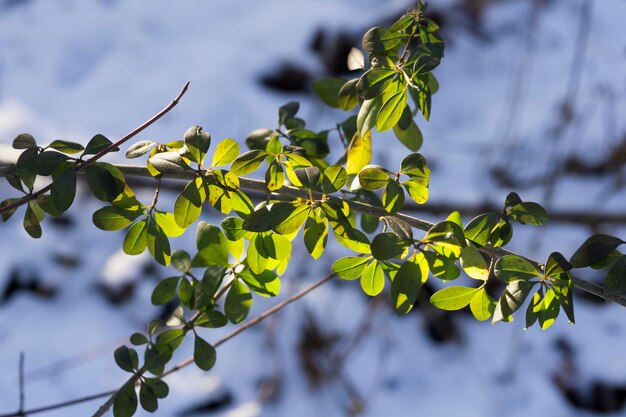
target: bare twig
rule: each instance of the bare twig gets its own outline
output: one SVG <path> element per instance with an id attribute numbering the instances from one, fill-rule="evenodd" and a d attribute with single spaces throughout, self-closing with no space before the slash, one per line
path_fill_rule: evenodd
<path id="1" fill-rule="evenodd" d="M 19 410 L 18 412 L 24 415 L 24 405 L 25 401 L 24 386 L 24 352 L 21 352 L 19 362 Z"/>
<path id="2" fill-rule="evenodd" d="M 188 81 L 174 100 L 151 118 L 118 140 L 89 159 L 83 162 L 79 162 L 76 166 L 76 170 L 79 171 L 92 164 L 108 153 L 118 147 L 144 130 L 162 117 L 175 107 L 186 92 L 190 83 Z M 52 187 L 52 183 L 35 192 L 31 193 L 8 205 L 0 208 L 0 214 L 13 210 L 35 199 L 39 196 L 49 191 Z"/>

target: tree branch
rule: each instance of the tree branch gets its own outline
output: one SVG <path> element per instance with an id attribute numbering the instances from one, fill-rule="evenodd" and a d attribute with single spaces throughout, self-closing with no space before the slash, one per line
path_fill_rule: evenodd
<path id="1" fill-rule="evenodd" d="M 287 306 L 303 297 L 335 277 L 335 274 L 329 274 L 313 284 L 265 311 L 254 318 L 242 324 L 230 333 L 217 341 L 212 345 L 216 348 L 237 336 L 237 335 L 256 325 L 265 319 L 278 312 Z M 110 396 L 110 397 L 99 409 L 93 417 L 101 416 L 109 410 L 113 403 L 116 394 L 119 390 L 110 390 L 104 392 L 50 405 L 14 413 L 2 414 L 0 417 L 19 417 L 46 412 Z M 193 356 L 179 363 L 162 374 L 161 378 L 171 374 L 187 366 L 193 362 Z M 133 381 L 134 375 L 125 384 Z"/>
<path id="2" fill-rule="evenodd" d="M 111 151 L 118 147 L 144 130 L 162 117 L 175 107 L 188 89 L 189 83 L 188 81 L 174 100 L 159 112 L 141 125 L 136 128 L 86 161 L 80 162 L 76 165 L 75 169 L 79 171 L 92 164 Z M 31 193 L 21 198 L 15 202 L 6 206 L 0 208 L 0 214 L 13 210 L 35 199 L 48 191 L 52 188 L 52 182 L 43 188 L 33 193 Z"/>

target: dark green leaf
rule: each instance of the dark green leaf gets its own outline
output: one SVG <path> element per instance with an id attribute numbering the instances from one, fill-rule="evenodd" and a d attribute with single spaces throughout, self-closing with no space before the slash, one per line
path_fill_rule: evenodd
<path id="1" fill-rule="evenodd" d="M 155 412 L 158 408 L 158 402 L 156 394 L 153 391 L 151 387 L 143 383 L 140 386 L 139 396 L 139 400 L 141 405 L 143 409 L 149 412 Z"/>
<path id="2" fill-rule="evenodd" d="M 104 136 L 100 134 L 96 134 L 87 144 L 84 151 L 82 155 L 93 155 L 97 154 L 113 144 L 109 139 Z M 111 152 L 116 152 L 120 149 L 116 147 L 111 150 Z"/>
<path id="3" fill-rule="evenodd" d="M 225 315 L 215 310 L 209 310 L 201 315 L 195 323 L 196 326 L 207 328 L 218 328 L 226 326 L 228 324 L 228 320 Z"/>
<path id="4" fill-rule="evenodd" d="M 194 345 L 194 361 L 197 366 L 202 370 L 209 371 L 214 365 L 216 361 L 216 351 L 214 347 L 203 339 L 196 335 Z"/>
<path id="5" fill-rule="evenodd" d="M 84 150 L 84 148 L 81 144 L 62 140 L 55 140 L 47 147 L 52 148 L 66 154 L 73 154 L 78 153 Z"/>
<path id="6" fill-rule="evenodd" d="M 578 268 L 587 267 L 598 263 L 608 256 L 619 246 L 625 242 L 617 237 L 601 234 L 595 234 L 586 240 L 571 257 L 570 262 L 574 268 Z"/>
<path id="7" fill-rule="evenodd" d="M 563 273 L 571 270 L 572 268 L 571 264 L 565 259 L 563 255 L 557 252 L 553 252 L 549 257 L 546 263 L 545 270 L 545 275 L 549 277 L 556 277 Z"/>
<path id="8" fill-rule="evenodd" d="M 84 173 L 85 172 L 88 185 L 95 197 L 102 201 L 110 202 L 113 201 L 124 191 L 125 185 L 124 181 L 122 181 L 109 170 L 109 164 L 96 162 L 84 168 Z"/>
<path id="9" fill-rule="evenodd" d="M 135 389 L 134 384 L 126 383 L 115 395 L 113 407 L 113 411 L 114 417 L 132 417 L 135 413 L 137 409 L 138 403 L 137 395 Z"/>
<path id="10" fill-rule="evenodd" d="M 266 186 L 269 191 L 275 191 L 279 189 L 283 186 L 285 178 L 284 170 L 282 164 L 276 159 L 272 159 L 266 172 L 265 177 Z"/>
<path id="11" fill-rule="evenodd" d="M 369 100 L 365 100 L 362 104 L 359 110 L 357 117 L 357 132 L 360 137 L 362 137 L 372 129 L 376 124 L 377 117 L 381 108 L 383 104 L 381 95 Z M 351 172 L 347 167 L 349 173 Z"/>
<path id="12" fill-rule="evenodd" d="M 166 330 L 159 334 L 156 340 L 157 347 L 161 350 L 176 350 L 181 344 L 183 342 L 186 331 L 183 329 L 170 329 Z"/>
<path id="13" fill-rule="evenodd" d="M 413 239 L 413 234 L 411 226 L 405 221 L 401 219 L 394 216 L 381 216 L 382 220 L 384 221 L 386 226 L 399 238 L 403 240 L 409 240 L 409 241 Z"/>
<path id="14" fill-rule="evenodd" d="M 372 255 L 379 260 L 384 260 L 397 258 L 401 258 L 407 249 L 408 247 L 408 242 L 399 238 L 395 233 L 385 232 L 375 236 L 371 244 Z"/>
<path id="15" fill-rule="evenodd" d="M 160 379 L 154 378 L 148 378 L 144 377 L 144 384 L 150 387 L 152 391 L 157 397 L 157 398 L 162 399 L 166 397 L 169 393 L 169 387 L 165 382 Z"/>
<path id="16" fill-rule="evenodd" d="M 186 272 L 190 271 L 191 267 L 191 257 L 186 251 L 182 250 L 176 250 L 172 253 L 171 262 L 172 266 L 177 270 L 181 272 Z"/>
<path id="17" fill-rule="evenodd" d="M 346 111 L 352 110 L 359 102 L 359 93 L 357 85 L 359 79 L 354 79 L 345 83 L 338 92 L 338 96 L 337 103 L 340 108 Z"/>
<path id="18" fill-rule="evenodd" d="M 483 246 L 489 243 L 492 229 L 498 224 L 499 218 L 498 213 L 488 213 L 484 214 L 480 214 L 468 223 L 465 228 L 465 237 L 478 245 Z"/>
<path id="19" fill-rule="evenodd" d="M 12 147 L 15 149 L 22 149 L 37 148 L 36 142 L 33 136 L 29 134 L 20 134 L 13 140 Z"/>
<path id="20" fill-rule="evenodd" d="M 363 74 L 356 84 L 356 88 L 360 95 L 365 100 L 370 100 L 382 94 L 397 73 L 395 70 L 382 68 L 372 68 Z"/>
<path id="21" fill-rule="evenodd" d="M 520 280 L 516 280 L 509 283 L 502 294 L 496 305 L 493 316 L 493 323 L 500 321 L 512 321 L 512 314 L 520 308 L 530 292 L 534 284 L 533 282 Z"/>
<path id="22" fill-rule="evenodd" d="M 314 189 L 318 184 L 321 173 L 319 167 L 310 166 L 312 167 L 301 168 L 295 169 L 294 172 L 300 183 L 304 188 L 309 189 Z"/>
<path id="23" fill-rule="evenodd" d="M 202 126 L 192 126 L 184 133 L 184 141 L 192 160 L 198 163 L 201 163 L 209 149 L 211 142 L 211 137 L 209 133 L 203 131 Z"/>
<path id="24" fill-rule="evenodd" d="M 180 280 L 180 277 L 170 277 L 161 280 L 156 286 L 152 292 L 151 301 L 153 305 L 161 305 L 165 304 L 171 300 L 174 296 Z"/>
<path id="25" fill-rule="evenodd" d="M 337 78 L 323 78 L 317 80 L 313 82 L 313 88 L 316 93 L 323 102 L 329 106 L 335 108 L 339 107 L 338 98 L 339 91 L 346 82 L 345 80 Z"/>
<path id="26" fill-rule="evenodd" d="M 122 229 L 130 224 L 144 212 L 137 210 L 126 210 L 111 206 L 105 206 L 94 213 L 92 217 L 93 223 L 99 228 L 103 230 L 112 231 Z"/>
<path id="27" fill-rule="evenodd" d="M 413 120 L 410 108 L 408 105 L 404 109 L 404 111 L 399 121 L 393 128 L 394 133 L 398 140 L 410 150 L 414 152 L 418 151 L 421 147 L 423 143 L 423 137 L 421 131 Z"/>
<path id="28" fill-rule="evenodd" d="M 27 206 L 23 222 L 23 226 L 26 231 L 31 237 L 36 238 L 40 238 L 42 234 L 42 230 L 40 224 L 46 214 L 43 211 L 36 202 L 30 202 Z"/>
<path id="29" fill-rule="evenodd" d="M 149 341 L 147 337 L 141 333 L 136 332 L 131 335 L 130 340 L 131 344 L 138 346 L 147 344 Z"/>
<path id="30" fill-rule="evenodd" d="M 613 264 L 609 270 L 607 275 L 604 281 L 603 288 L 605 294 L 610 295 L 622 295 L 626 294 L 626 255 L 621 257 Z"/>
<path id="31" fill-rule="evenodd" d="M 297 113 L 299 109 L 299 102 L 289 102 L 279 108 L 279 124 L 283 125 L 288 120 L 294 118 Z"/>
<path id="32" fill-rule="evenodd" d="M 232 217 L 228 217 L 222 221 L 221 226 L 226 237 L 228 239 L 232 241 L 236 241 L 240 239 L 248 233 L 247 231 L 243 229 L 243 220 L 238 218 Z"/>
<path id="33" fill-rule="evenodd" d="M 407 35 L 391 31 L 387 29 L 376 27 L 374 27 L 365 34 L 362 40 L 362 45 L 363 49 L 371 53 L 382 53 L 386 51 L 391 50 L 397 47 Z"/>
<path id="34" fill-rule="evenodd" d="M 72 204 L 74 200 L 76 192 L 76 170 L 74 164 L 72 164 L 55 176 L 54 177 L 50 194 L 51 198 L 54 205 L 61 213 L 66 211 Z"/>
<path id="35" fill-rule="evenodd" d="M 126 346 L 121 346 L 115 350 L 114 355 L 115 361 L 120 368 L 127 372 L 132 372 L 136 369 L 138 369 L 138 357 L 136 352 L 134 349 L 130 349 Z"/>
<path id="36" fill-rule="evenodd" d="M 445 281 L 449 281 L 458 278 L 460 274 L 460 270 L 455 263 L 457 258 L 453 255 L 447 256 L 445 254 L 432 251 L 423 252 L 423 253 L 431 273 L 434 276 Z"/>
<path id="37" fill-rule="evenodd" d="M 61 164 L 69 159 L 67 155 L 54 151 L 46 151 L 36 156 L 32 162 L 34 164 L 30 167 L 32 171 L 38 175 L 47 176 L 52 174 L 57 168 Z"/>

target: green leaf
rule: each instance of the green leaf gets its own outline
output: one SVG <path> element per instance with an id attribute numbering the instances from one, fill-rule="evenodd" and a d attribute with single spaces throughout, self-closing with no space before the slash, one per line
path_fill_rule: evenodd
<path id="1" fill-rule="evenodd" d="M 194 345 L 194 361 L 197 366 L 202 370 L 209 371 L 214 365 L 216 361 L 216 351 L 214 347 L 203 339 L 196 335 Z"/>
<path id="2" fill-rule="evenodd" d="M 191 171 L 191 169 L 183 159 L 179 152 L 175 151 L 164 152 L 158 153 L 151 157 L 148 160 L 156 170 L 160 173 L 170 174 L 175 173 L 180 173 L 186 171 Z"/>
<path id="3" fill-rule="evenodd" d="M 428 277 L 428 269 L 421 270 L 417 253 L 404 262 L 394 276 L 391 286 L 391 293 L 393 305 L 395 310 L 398 315 L 404 315 L 410 312 L 416 301 L 422 286 L 426 281 Z"/>
<path id="4" fill-rule="evenodd" d="M 423 252 L 423 253 L 431 273 L 434 276 L 445 281 L 455 280 L 460 274 L 460 269 L 455 265 L 456 257 L 453 255 L 447 256 L 442 253 L 438 253 L 431 251 Z"/>
<path id="5" fill-rule="evenodd" d="M 157 348 L 162 351 L 163 350 L 176 350 L 181 344 L 183 342 L 186 330 L 182 329 L 170 329 L 166 330 L 159 334 L 156 340 Z"/>
<path id="6" fill-rule="evenodd" d="M 157 143 L 149 140 L 144 140 L 136 143 L 129 147 L 125 155 L 129 159 L 137 158 L 151 151 L 154 147 L 158 145 Z"/>
<path id="7" fill-rule="evenodd" d="M 360 282 L 363 290 L 367 295 L 372 296 L 376 296 L 383 290 L 385 282 L 385 278 L 383 270 L 380 262 L 373 260 L 364 269 L 362 273 Z"/>
<path id="8" fill-rule="evenodd" d="M 315 92 L 322 101 L 329 106 L 335 108 L 339 108 L 338 97 L 339 91 L 346 82 L 345 80 L 337 78 L 323 78 L 317 80 L 313 82 L 313 88 Z"/>
<path id="9" fill-rule="evenodd" d="M 197 321 L 196 319 L 196 326 L 207 328 L 218 328 L 226 326 L 228 324 L 228 320 L 225 315 L 215 310 L 209 310 L 201 315 Z"/>
<path id="10" fill-rule="evenodd" d="M 154 213 L 154 217 L 156 222 L 160 227 L 167 237 L 177 237 L 181 235 L 185 232 L 185 228 L 182 228 L 176 223 L 174 214 L 157 210 Z"/>
<path id="11" fill-rule="evenodd" d="M 363 74 L 356 85 L 358 91 L 364 100 L 370 100 L 382 94 L 394 77 L 398 74 L 395 70 L 383 68 L 372 68 Z"/>
<path id="12" fill-rule="evenodd" d="M 153 220 L 149 220 L 147 230 L 147 244 L 149 252 L 158 263 L 164 266 L 169 265 L 171 255 L 169 241 L 165 233 L 157 222 Z"/>
<path id="13" fill-rule="evenodd" d="M 52 186 L 50 193 L 51 198 L 54 205 L 61 213 L 66 211 L 72 204 L 74 200 L 76 192 L 76 170 L 74 164 L 71 164 L 57 175 L 54 176 Z"/>
<path id="14" fill-rule="evenodd" d="M 130 349 L 126 346 L 121 346 L 115 350 L 114 354 L 114 358 L 117 365 L 122 369 L 127 372 L 132 372 L 136 369 L 138 369 L 138 357 L 136 352 L 134 349 Z"/>
<path id="15" fill-rule="evenodd" d="M 236 241 L 240 239 L 245 236 L 248 232 L 243 229 L 243 220 L 238 218 L 232 217 L 228 217 L 222 221 L 221 226 L 226 238 L 232 241 Z"/>
<path id="16" fill-rule="evenodd" d="M 569 322 L 575 323 L 575 318 L 573 305 L 572 288 L 571 278 L 569 273 L 564 273 L 559 276 L 559 278 L 553 281 L 553 287 L 552 287 L 559 304 L 568 317 Z"/>
<path id="17" fill-rule="evenodd" d="M 144 385 L 148 386 L 157 397 L 157 398 L 162 399 L 166 397 L 169 393 L 169 387 L 165 382 L 160 379 L 154 378 L 148 378 L 144 376 Z"/>
<path id="18" fill-rule="evenodd" d="M 385 232 L 375 236 L 371 244 L 371 249 L 373 257 L 379 260 L 385 260 L 397 258 L 401 258 L 408 248 L 408 241 L 399 238 L 395 233 Z"/>
<path id="19" fill-rule="evenodd" d="M 294 118 L 297 113 L 299 109 L 299 103 L 291 101 L 287 103 L 279 108 L 279 124 L 283 125 L 288 120 Z"/>
<path id="20" fill-rule="evenodd" d="M 282 164 L 276 159 L 272 159 L 266 172 L 265 177 L 266 186 L 269 191 L 275 191 L 279 189 L 283 186 L 285 178 L 284 170 Z"/>
<path id="21" fill-rule="evenodd" d="M 304 234 L 304 240 L 306 248 L 313 258 L 317 260 L 323 254 L 328 238 L 328 221 L 319 207 L 310 211 L 307 219 L 305 223 Z"/>
<path id="22" fill-rule="evenodd" d="M 115 395 L 113 407 L 113 411 L 114 417 L 132 417 L 135 413 L 137 409 L 138 403 L 137 395 L 135 389 L 134 384 L 125 383 Z"/>
<path id="23" fill-rule="evenodd" d="M 203 131 L 202 126 L 193 126 L 188 128 L 184 135 L 184 142 L 190 155 L 190 159 L 200 164 L 203 160 L 210 147 L 211 141 L 211 137 L 209 133 Z M 162 172 L 159 168 L 156 168 Z"/>
<path id="24" fill-rule="evenodd" d="M 111 206 L 106 206 L 94 212 L 92 217 L 93 223 L 100 229 L 108 231 L 113 231 L 122 229 L 130 224 L 141 215 L 144 213 L 140 210 L 126 210 Z"/>
<path id="25" fill-rule="evenodd" d="M 368 166 L 359 171 L 358 176 L 359 181 L 361 188 L 368 190 L 376 190 L 386 186 L 391 180 L 389 175 L 382 167 L 374 166 Z"/>
<path id="26" fill-rule="evenodd" d="M 359 110 L 357 117 L 357 132 L 360 137 L 365 136 L 375 126 L 378 115 L 383 104 L 381 95 L 374 98 L 363 102 Z M 349 173 L 351 172 L 347 167 Z"/>
<path id="27" fill-rule="evenodd" d="M 530 262 L 525 259 L 515 255 L 507 255 L 499 258 L 494 267 L 495 276 L 501 280 L 508 283 L 519 280 L 529 281 L 534 278 L 542 276 L 541 274 Z"/>
<path id="28" fill-rule="evenodd" d="M 410 196 L 416 203 L 420 204 L 424 204 L 428 199 L 429 193 L 428 186 L 412 180 L 405 180 L 402 184 Z"/>
<path id="29" fill-rule="evenodd" d="M 82 155 L 84 156 L 89 155 L 93 155 L 97 154 L 107 148 L 113 144 L 110 140 L 103 135 L 97 133 L 87 144 L 84 151 Z M 114 147 L 110 152 L 115 152 L 119 151 L 119 147 Z"/>
<path id="30" fill-rule="evenodd" d="M 37 148 L 37 145 L 35 139 L 32 135 L 28 134 L 20 134 L 13 140 L 12 147 L 15 149 L 22 149 Z"/>
<path id="31" fill-rule="evenodd" d="M 499 217 L 497 213 L 488 213 L 484 214 L 480 214 L 468 223 L 465 228 L 465 237 L 478 245 L 483 246 L 489 243 L 492 229 L 499 223 Z"/>
<path id="32" fill-rule="evenodd" d="M 206 198 L 206 192 L 202 178 L 197 178 L 188 183 L 181 194 L 177 198 L 174 207 L 174 218 L 177 225 L 182 228 L 186 228 L 195 222 L 202 212 L 202 205 Z"/>
<path id="33" fill-rule="evenodd" d="M 358 79 L 354 79 L 345 83 L 341 88 L 338 93 L 337 103 L 340 108 L 346 111 L 352 110 L 359 102 Z"/>
<path id="34" fill-rule="evenodd" d="M 239 275 L 239 276 L 251 290 L 260 295 L 266 297 L 272 297 L 277 296 L 280 292 L 281 283 L 280 280 L 274 272 L 269 270 L 265 270 L 260 273 L 255 273 L 250 269 L 244 269 Z"/>
<path id="35" fill-rule="evenodd" d="M 431 296 L 430 301 L 433 305 L 443 310 L 453 311 L 454 310 L 458 310 L 468 305 L 474 296 L 479 290 L 479 288 L 472 288 L 460 286 L 451 286 L 438 291 Z"/>
<path id="36" fill-rule="evenodd" d="M 322 177 L 322 182 L 321 186 L 324 193 L 327 194 L 331 194 L 339 190 L 344 187 L 346 183 L 348 178 L 347 171 L 342 166 L 338 165 L 331 165 L 325 169 L 324 173 Z"/>
<path id="37" fill-rule="evenodd" d="M 413 232 L 411 227 L 409 223 L 401 219 L 394 216 L 382 216 L 381 218 L 385 223 L 385 224 L 391 231 L 393 233 L 401 239 L 411 241 L 413 238 Z"/>
<path id="38" fill-rule="evenodd" d="M 123 244 L 123 250 L 125 254 L 132 255 L 138 255 L 144 252 L 147 247 L 147 219 L 141 219 L 130 227 L 127 232 L 124 239 Z"/>
<path id="39" fill-rule="evenodd" d="M 538 226 L 547 222 L 547 214 L 544 208 L 539 204 L 532 202 L 523 202 L 515 205 L 508 210 L 508 214 L 514 219 L 523 224 L 528 224 Z"/>
<path id="40" fill-rule="evenodd" d="M 473 296 L 470 302 L 470 309 L 475 318 L 480 321 L 484 321 L 489 319 L 495 310 L 495 302 L 488 294 L 485 288 L 483 287 L 476 292 Z"/>
<path id="41" fill-rule="evenodd" d="M 280 234 L 291 234 L 297 232 L 305 221 L 310 210 L 309 206 L 296 203 L 282 202 L 278 202 L 252 213 L 244 222 L 243 228 L 250 231 L 257 232 L 267 231 L 271 229 Z"/>
<path id="42" fill-rule="evenodd" d="M 347 154 L 346 171 L 348 175 L 358 174 L 361 169 L 367 165 L 368 165 L 371 159 L 372 152 L 371 147 L 371 132 L 367 132 L 361 137 L 357 132 L 353 137 L 348 147 Z"/>
<path id="43" fill-rule="evenodd" d="M 55 140 L 50 144 L 49 143 L 48 148 L 52 148 L 66 154 L 73 154 L 78 153 L 84 150 L 84 147 L 78 143 L 61 140 Z"/>
<path id="44" fill-rule="evenodd" d="M 471 243 L 461 249 L 461 265 L 466 274 L 471 278 L 484 281 L 487 281 L 489 277 L 489 267 L 483 257 L 473 244 Z"/>
<path id="45" fill-rule="evenodd" d="M 95 197 L 102 201 L 111 202 L 115 200 L 124 190 L 125 186 L 125 182 L 116 177 L 110 170 L 110 164 L 96 162 L 84 168 L 84 173 L 85 172 L 88 185 Z"/>
<path id="46" fill-rule="evenodd" d="M 219 227 L 202 221 L 198 223 L 196 235 L 196 245 L 199 253 L 193 258 L 192 265 L 195 267 L 214 265 L 228 266 L 228 242 L 226 238 Z"/>
<path id="47" fill-rule="evenodd" d="M 20 200 L 18 199 L 20 198 L 11 198 L 1 201 L 0 203 L 0 208 L 3 208 L 15 203 Z M 7 211 L 3 212 L 1 215 L 3 222 L 7 222 L 12 216 L 15 212 L 16 210 L 14 207 L 14 209 Z"/>
<path id="48" fill-rule="evenodd" d="M 608 295 L 621 295 L 626 294 L 626 255 L 620 257 L 611 267 L 604 281 L 603 288 L 604 293 Z"/>
<path id="49" fill-rule="evenodd" d="M 408 98 L 406 90 L 404 90 L 394 94 L 385 101 L 378 114 L 376 120 L 376 127 L 378 131 L 382 132 L 392 128 L 397 125 L 406 107 Z"/>
<path id="50" fill-rule="evenodd" d="M 403 189 L 397 181 L 389 181 L 386 186 L 383 192 L 382 199 L 383 205 L 387 212 L 392 213 L 396 213 L 401 210 L 404 204 L 405 199 L 405 195 Z"/>
<path id="51" fill-rule="evenodd" d="M 139 394 L 139 400 L 141 405 L 143 409 L 149 412 L 155 412 L 158 408 L 158 402 L 156 394 L 153 391 L 151 387 L 141 382 Z"/>
<path id="52" fill-rule="evenodd" d="M 565 259 L 563 255 L 557 252 L 553 252 L 548 258 L 545 267 L 545 275 L 549 277 L 557 277 L 564 273 L 569 271 L 572 269 L 572 265 Z"/>
<path id="53" fill-rule="evenodd" d="M 321 173 L 320 168 L 313 166 L 309 167 L 301 168 L 294 169 L 294 173 L 298 179 L 302 187 L 310 190 L 315 188 L 318 184 Z"/>
<path id="54" fill-rule="evenodd" d="M 174 296 L 180 280 L 180 277 L 169 277 L 161 280 L 155 287 L 152 293 L 151 297 L 151 301 L 153 305 L 161 305 L 165 304 L 171 300 Z"/>
<path id="55" fill-rule="evenodd" d="M 425 158 L 421 154 L 417 153 L 413 153 L 408 155 L 402 160 L 401 165 L 401 173 L 409 176 L 413 180 L 427 184 L 430 173 L 429 169 L 427 167 L 427 163 Z"/>
<path id="56" fill-rule="evenodd" d="M 431 242 L 431 246 L 443 247 L 451 251 L 457 259 L 460 255 L 462 249 L 465 245 L 465 238 L 462 229 L 457 224 L 450 221 L 444 221 L 436 224 L 430 229 L 424 238 L 425 241 Z M 436 250 L 435 247 L 432 248 Z"/>
<path id="57" fill-rule="evenodd" d="M 172 253 L 171 262 L 172 266 L 178 271 L 183 272 L 187 272 L 191 270 L 191 265 L 192 263 L 190 255 L 186 251 L 182 250 L 176 250 Z"/>
<path id="58" fill-rule="evenodd" d="M 235 159 L 231 166 L 231 172 L 238 176 L 242 176 L 250 173 L 256 170 L 261 164 L 265 159 L 267 152 L 260 150 L 251 150 L 240 155 Z"/>
<path id="59" fill-rule="evenodd" d="M 595 265 L 611 254 L 616 248 L 625 242 L 619 238 L 608 235 L 600 234 L 595 234 L 587 239 L 577 250 L 571 257 L 570 262 L 574 268 L 580 268 Z"/>
<path id="60" fill-rule="evenodd" d="M 397 124 L 392 128 L 396 137 L 405 147 L 414 152 L 418 151 L 421 147 L 423 143 L 423 137 L 421 131 L 413 120 L 409 106 L 406 106 Z"/>
<path id="61" fill-rule="evenodd" d="M 246 260 L 249 267 L 252 271 L 256 273 L 260 273 L 267 269 L 269 257 L 264 251 L 262 242 L 263 238 L 261 235 L 256 235 L 250 240 L 250 244 L 248 246 Z"/>
<path id="62" fill-rule="evenodd" d="M 57 168 L 61 164 L 69 159 L 67 155 L 54 151 L 46 151 L 39 154 L 30 162 L 34 165 L 28 167 L 32 169 L 32 171 L 38 175 L 47 176 L 52 174 Z"/>
<path id="63" fill-rule="evenodd" d="M 213 156 L 211 167 L 225 165 L 229 164 L 235 160 L 239 154 L 240 150 L 238 143 L 232 139 L 223 139 L 218 145 Z"/>
<path id="64" fill-rule="evenodd" d="M 249 313 L 252 303 L 252 296 L 247 286 L 242 283 L 236 278 L 227 294 L 224 307 L 226 316 L 232 324 L 237 324 L 245 320 Z"/>
<path id="65" fill-rule="evenodd" d="M 341 258 L 334 262 L 332 266 L 332 271 L 337 274 L 340 278 L 347 280 L 353 280 L 357 279 L 361 276 L 363 271 L 371 258 L 351 256 Z"/>
<path id="66" fill-rule="evenodd" d="M 45 214 L 38 204 L 35 202 L 29 202 L 27 206 L 23 222 L 23 226 L 26 231 L 31 237 L 36 238 L 40 238 L 42 234 L 42 230 L 40 224 L 45 216 Z"/>
<path id="67" fill-rule="evenodd" d="M 244 193 L 240 189 L 230 193 L 232 204 L 232 209 L 236 214 L 242 218 L 244 218 L 248 216 L 254 211 L 254 207 L 249 197 Z"/>
<path id="68" fill-rule="evenodd" d="M 516 280 L 509 283 L 502 294 L 496 305 L 493 316 L 492 322 L 495 323 L 499 321 L 512 321 L 512 314 L 520 308 L 529 294 L 534 284 L 533 282 L 520 280 Z"/>
<path id="69" fill-rule="evenodd" d="M 371 53 L 382 53 L 393 49 L 399 46 L 403 39 L 407 37 L 407 35 L 401 33 L 393 32 L 387 29 L 375 27 L 366 32 L 362 40 L 362 45 L 363 49 Z"/>
<path id="70" fill-rule="evenodd" d="M 271 129 L 263 128 L 262 129 L 258 129 L 250 133 L 247 137 L 245 141 L 246 145 L 252 150 L 259 150 L 264 151 L 269 140 L 277 135 L 275 131 Z"/>

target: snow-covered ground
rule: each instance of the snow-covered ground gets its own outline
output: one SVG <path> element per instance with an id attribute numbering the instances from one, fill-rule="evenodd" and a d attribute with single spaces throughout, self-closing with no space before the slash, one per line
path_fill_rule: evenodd
<path id="1" fill-rule="evenodd" d="M 326 109 L 308 95 L 272 93 L 259 85 L 258 78 L 275 70 L 284 60 L 302 65 L 322 76 L 322 64 L 308 51 L 311 39 L 318 26 L 334 32 L 342 28 L 356 34 L 409 6 L 406 0 L 231 1 L 215 2 L 177 1 L 125 2 L 117 0 L 0 1 L 0 144 L 9 144 L 17 134 L 28 131 L 44 143 L 58 138 L 85 142 L 97 132 L 115 140 L 165 106 L 189 79 L 190 90 L 172 112 L 139 136 L 162 141 L 179 138 L 190 125 L 201 124 L 217 139 L 231 137 L 241 141 L 255 128 L 275 126 L 277 107 L 289 100 L 301 100 L 303 117 L 319 128 L 330 126 L 344 114 Z M 525 332 L 521 318 L 509 325 L 481 323 L 461 314 L 452 317 L 459 333 L 457 342 L 438 344 L 427 336 L 420 313 L 398 319 L 388 306 L 373 307 L 355 283 L 339 282 L 324 286 L 279 314 L 268 326 L 252 329 L 219 349 L 217 366 L 209 373 L 190 367 L 167 378 L 172 394 L 160 403 L 159 416 L 180 415 L 182 410 L 231 395 L 232 402 L 213 413 L 217 416 L 343 416 L 349 404 L 346 387 L 351 385 L 364 400 L 364 416 L 463 416 L 596 415 L 573 407 L 556 387 L 555 379 L 566 378 L 570 387 L 589 393 L 594 380 L 626 388 L 626 310 L 618 306 L 577 300 L 577 325 L 568 325 L 563 317 L 545 333 L 535 327 Z M 431 2 L 431 7 L 449 16 L 446 57 L 437 72 L 442 88 L 434 97 L 431 123 L 419 122 L 426 142 L 421 152 L 432 162 L 431 201 L 470 205 L 487 201 L 500 203 L 511 188 L 497 188 L 488 170 L 497 164 L 512 168 L 521 179 L 546 171 L 550 161 L 576 155 L 586 161 L 600 161 L 625 138 L 626 110 L 626 2 L 622 0 L 581 1 L 551 0 L 533 18 L 531 1 L 513 0 L 496 2 L 485 10 L 481 30 L 493 40 L 481 40 L 451 0 Z M 67 227 L 46 221 L 42 239 L 29 239 L 17 218 L 0 225 L 0 290 L 16 272 L 24 282 L 31 274 L 58 292 L 47 301 L 25 292 L 0 305 L 0 414 L 18 409 L 18 353 L 25 352 L 27 409 L 117 387 L 126 377 L 113 363 L 112 351 L 159 312 L 148 300 L 156 278 L 171 275 L 173 270 L 145 271 L 149 257 L 127 257 L 120 253 L 123 234 L 96 230 L 88 215 L 100 206 L 83 192 L 68 214 L 74 225 Z M 343 368 L 343 383 L 335 382 L 313 391 L 300 365 L 303 322 L 311 316 L 327 331 L 349 337 L 366 322 L 369 331 L 356 345 Z M 624 213 L 626 193 L 604 178 L 582 179 L 568 175 L 546 198 L 544 186 L 518 190 L 524 199 L 547 203 L 549 207 Z M 541 231 L 517 228 L 512 248 L 542 260 L 555 249 L 569 255 L 592 231 L 580 226 L 554 224 Z M 324 274 L 339 252 L 328 253 L 314 265 L 300 247 L 284 279 L 282 298 Z M 375 136 L 375 163 L 397 165 L 405 151 L 392 136 Z M 120 289 L 128 282 L 138 282 L 130 300 L 113 309 L 96 287 L 101 284 Z M 259 382 L 275 374 L 283 381 L 279 396 L 269 403 L 259 402 Z M 558 131 L 559 105 L 573 96 L 575 122 Z M 88 415 L 97 409 L 98 401 L 47 413 L 51 416 Z M 581 9 L 589 2 L 588 38 L 578 43 Z M 176 248 L 189 247 L 194 239 L 191 231 L 173 242 Z M 253 314 L 273 305 L 277 300 L 256 299 Z M 204 332 L 207 340 L 216 340 L 229 329 Z M 12 193 L 0 180 L 0 200 Z M 625 226 L 605 231 L 625 237 Z M 174 195 L 162 198 L 163 207 L 172 207 Z M 186 344 L 177 355 L 181 360 L 191 353 Z M 573 359 L 568 361 L 563 345 L 573 348 Z M 580 76 L 571 72 L 572 62 L 581 68 Z M 269 336 L 277 341 L 272 349 L 266 342 Z M 122 162 L 122 153 L 110 159 Z M 626 415 L 625 407 L 613 415 Z"/>

